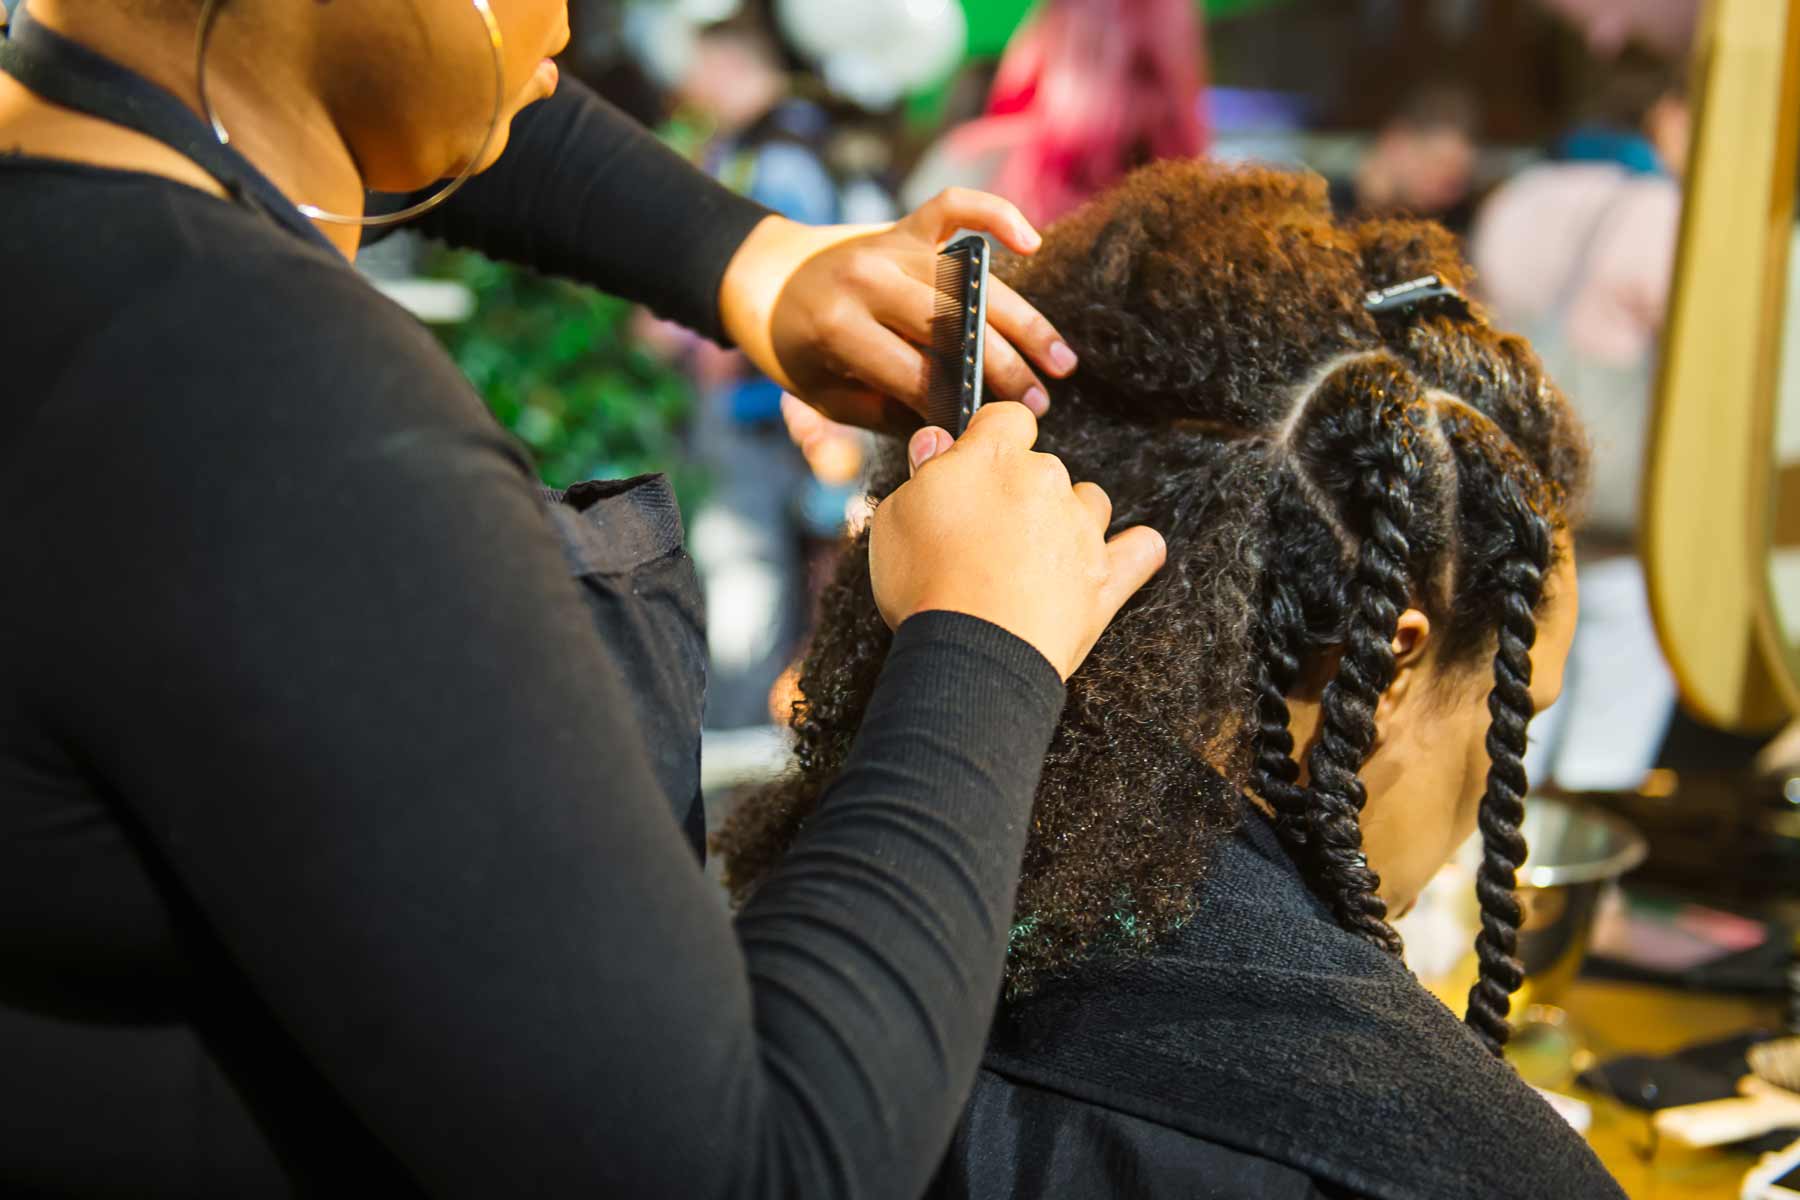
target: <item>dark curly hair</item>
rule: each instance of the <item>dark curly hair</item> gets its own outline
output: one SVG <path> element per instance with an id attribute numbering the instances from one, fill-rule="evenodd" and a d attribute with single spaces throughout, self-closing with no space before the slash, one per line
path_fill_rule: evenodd
<path id="1" fill-rule="evenodd" d="M 1431 616 L 1446 664 L 1492 659 L 1490 770 L 1481 806 L 1480 969 L 1466 1020 L 1496 1052 L 1505 1039 L 1509 997 L 1520 981 L 1514 872 L 1526 852 L 1520 829 L 1534 616 L 1585 472 L 1586 446 L 1576 419 L 1523 340 L 1492 330 L 1478 310 L 1450 298 L 1379 316 L 1364 306 L 1368 291 L 1430 274 L 1461 290 L 1469 274 L 1449 233 L 1412 220 L 1335 225 L 1317 176 L 1186 161 L 1149 166 L 1052 227 L 1034 259 L 1008 265 L 1008 278 L 1080 351 L 1080 372 L 1056 385 L 1038 444 L 1113 497 L 1117 525 L 1148 523 L 1166 536 L 1168 563 L 1107 629 L 1070 685 L 1038 789 L 1009 950 L 1008 993 L 1016 997 L 1095 951 L 1144 949 L 1194 915 L 1197 883 L 1239 814 L 1213 773 L 1263 797 L 1305 878 L 1347 929 L 1396 954 L 1401 947 L 1361 848 L 1362 767 L 1374 741 L 1376 703 L 1393 678 L 1397 617 L 1411 605 Z M 845 759 L 891 640 L 871 596 L 866 535 L 844 553 L 801 672 L 794 770 L 741 802 L 717 840 L 732 891 L 742 897 L 782 854 Z M 1328 677 L 1302 784 L 1287 702 L 1300 682 Z M 877 472 L 873 492 L 883 496 L 905 477 L 897 452 Z"/>

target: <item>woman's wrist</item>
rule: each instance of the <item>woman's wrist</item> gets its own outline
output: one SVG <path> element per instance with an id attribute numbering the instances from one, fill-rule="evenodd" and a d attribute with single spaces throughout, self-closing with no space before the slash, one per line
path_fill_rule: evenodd
<path id="1" fill-rule="evenodd" d="M 986 662 L 990 667 L 1029 685 L 1031 689 L 1056 694 L 1059 702 L 1065 683 L 1061 673 L 1045 655 L 1028 641 L 987 618 L 951 609 L 935 608 L 921 611 L 908 618 L 895 632 L 895 646 L 914 647 L 928 643 L 956 645 L 961 653 L 972 655 Z"/>
<path id="2" fill-rule="evenodd" d="M 780 235 L 776 226 L 788 223 L 786 218 L 772 213 L 753 226 L 728 262 L 720 281 L 718 304 L 720 323 L 732 344 L 761 366 L 766 359 L 773 357 L 768 331 L 768 313 L 772 309 L 774 297 L 767 294 L 772 287 L 778 291 L 781 282 L 761 278 L 758 264 L 762 261 L 765 243 Z M 767 372 L 786 388 L 789 383 L 775 372 Z"/>
<path id="3" fill-rule="evenodd" d="M 786 389 L 794 391 L 794 383 L 778 359 L 773 341 L 773 316 L 776 305 L 795 270 L 809 258 L 836 243 L 878 230 L 880 226 L 855 225 L 809 226 L 772 213 L 753 226 L 727 264 L 721 280 L 718 301 L 720 322 L 731 342 L 761 370 Z"/>
<path id="4" fill-rule="evenodd" d="M 872 702 L 857 740 L 882 739 L 903 728 L 913 740 L 923 735 L 940 745 L 968 745 L 972 736 L 993 765 L 1004 764 L 1003 777 L 1015 781 L 1021 797 L 1029 797 L 1066 696 L 1066 687 L 1058 670 L 1031 644 L 984 618 L 936 609 L 910 617 L 896 632 L 875 691 L 880 703 Z"/>

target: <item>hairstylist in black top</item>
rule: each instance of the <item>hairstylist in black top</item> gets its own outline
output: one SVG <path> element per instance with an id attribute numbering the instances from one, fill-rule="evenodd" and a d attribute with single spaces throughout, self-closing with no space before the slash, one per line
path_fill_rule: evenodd
<path id="1" fill-rule="evenodd" d="M 224 7 L 207 55 L 207 93 L 234 149 L 205 136 L 191 48 L 201 0 L 34 0 L 1 64 L 0 111 L 0 548 L 0 1193 L 40 1195 L 331 1195 L 912 1196 L 930 1176 L 974 1072 L 993 997 L 1030 796 L 1068 672 L 1162 553 L 1148 530 L 1105 541 L 1106 498 L 1029 449 L 1035 424 L 1024 406 L 995 404 L 954 448 L 937 430 L 914 437 L 918 477 L 884 504 L 873 528 L 872 587 L 898 632 L 849 765 L 780 873 L 732 923 L 679 832 L 692 786 L 691 590 L 663 492 L 652 485 L 589 487 L 552 508 L 436 344 L 348 269 L 355 226 L 310 225 L 295 204 L 356 216 L 365 184 L 401 192 L 478 158 L 496 73 L 468 0 L 373 4 L 278 0 Z M 958 223 L 1030 235 L 1003 203 L 966 196 L 867 236 L 793 229 L 725 198 L 579 94 L 534 108 L 499 166 L 427 218 L 439 234 L 603 283 L 738 340 L 760 363 L 843 415 L 877 416 L 873 391 L 913 394 L 933 242 Z M 561 0 L 500 4 L 502 122 L 555 83 L 539 60 L 565 36 Z M 1051 342 L 1020 304 L 1000 321 L 1040 358 Z M 1023 394 L 1030 374 L 1015 355 L 1000 386 Z"/>

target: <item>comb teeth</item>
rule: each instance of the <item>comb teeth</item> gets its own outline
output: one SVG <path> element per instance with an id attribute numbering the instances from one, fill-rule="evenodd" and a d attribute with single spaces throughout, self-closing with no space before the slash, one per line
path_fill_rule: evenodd
<path id="1" fill-rule="evenodd" d="M 965 302 L 972 263 L 969 251 L 953 248 L 937 256 L 934 281 L 935 299 L 932 317 L 926 414 L 926 423 L 944 428 L 954 436 L 961 432 L 965 418 L 963 404 L 967 344 Z"/>

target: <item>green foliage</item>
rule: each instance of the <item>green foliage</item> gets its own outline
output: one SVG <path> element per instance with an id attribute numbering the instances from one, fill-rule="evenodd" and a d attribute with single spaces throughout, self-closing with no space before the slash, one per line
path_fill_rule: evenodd
<path id="1" fill-rule="evenodd" d="M 682 432 L 696 401 L 692 386 L 678 370 L 638 347 L 630 334 L 631 304 L 583 287 L 494 262 L 471 252 L 446 251 L 436 254 L 425 273 L 464 284 L 475 296 L 475 310 L 469 321 L 437 327 L 439 337 L 501 423 L 533 451 L 543 481 L 558 488 L 587 479 L 624 477 L 654 471 L 669 473 L 685 510 L 698 499 L 703 475 L 683 451 Z"/>
<path id="2" fill-rule="evenodd" d="M 1037 0 L 961 0 L 967 20 L 968 29 L 967 52 L 970 57 L 997 56 L 1002 53 L 1008 40 L 1036 4 Z M 1277 6 L 1290 0 L 1202 0 L 1199 6 L 1209 20 L 1222 20 Z"/>

